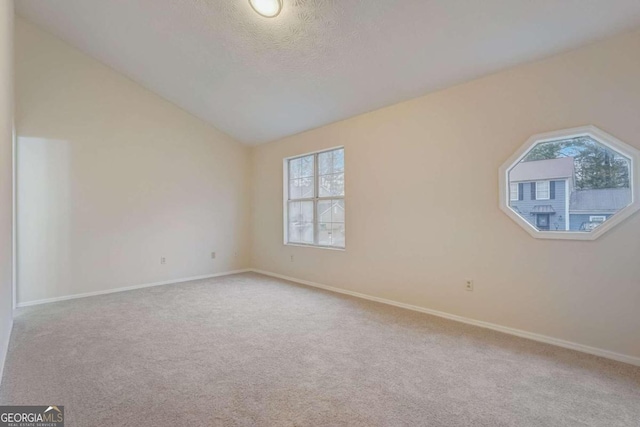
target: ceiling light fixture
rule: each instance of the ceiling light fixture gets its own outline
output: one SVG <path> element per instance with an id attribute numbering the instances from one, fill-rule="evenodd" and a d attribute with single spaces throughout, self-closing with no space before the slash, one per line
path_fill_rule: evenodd
<path id="1" fill-rule="evenodd" d="M 264 17 L 271 18 L 278 16 L 282 9 L 283 5 L 283 0 L 249 0 L 249 3 L 254 10 L 254 11 Z"/>

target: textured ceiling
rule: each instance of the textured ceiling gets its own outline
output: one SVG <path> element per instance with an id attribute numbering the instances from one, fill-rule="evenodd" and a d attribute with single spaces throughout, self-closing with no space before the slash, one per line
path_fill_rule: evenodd
<path id="1" fill-rule="evenodd" d="M 266 19 L 253 12 L 247 0 L 17 0 L 19 14 L 241 141 L 256 144 L 273 140 L 414 97 L 508 67 L 570 49 L 640 25 L 640 0 L 284 0 L 284 11 L 276 18 Z"/>

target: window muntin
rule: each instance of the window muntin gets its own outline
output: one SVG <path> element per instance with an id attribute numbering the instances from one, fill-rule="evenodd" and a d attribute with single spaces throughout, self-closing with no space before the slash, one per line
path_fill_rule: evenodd
<path id="1" fill-rule="evenodd" d="M 515 201 L 519 200 L 519 184 L 517 183 L 510 183 L 510 201 Z"/>
<path id="2" fill-rule="evenodd" d="M 286 184 L 287 192 L 285 213 L 286 217 L 285 244 L 298 244 L 323 247 L 340 248 L 345 248 L 345 224 L 344 177 L 345 165 L 343 148 L 329 150 L 310 154 L 286 160 Z"/>
<path id="3" fill-rule="evenodd" d="M 548 181 L 537 181 L 536 183 L 535 181 L 536 199 L 539 200 L 549 200 L 550 198 L 550 182 Z"/>

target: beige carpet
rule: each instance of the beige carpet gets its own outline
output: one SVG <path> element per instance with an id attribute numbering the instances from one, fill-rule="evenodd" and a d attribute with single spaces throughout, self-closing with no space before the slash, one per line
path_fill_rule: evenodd
<path id="1" fill-rule="evenodd" d="M 233 276 L 56 303 L 18 310 L 0 392 L 0 404 L 65 405 L 68 426 L 492 426 L 640 426 L 640 368 L 437 318 L 431 316 L 301 286 L 255 274 Z"/>

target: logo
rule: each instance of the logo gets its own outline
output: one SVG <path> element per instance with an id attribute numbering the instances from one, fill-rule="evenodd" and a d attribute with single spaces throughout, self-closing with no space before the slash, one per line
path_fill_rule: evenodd
<path id="1" fill-rule="evenodd" d="M 0 406 L 0 427 L 64 427 L 64 406 Z"/>

